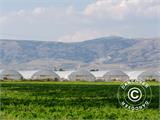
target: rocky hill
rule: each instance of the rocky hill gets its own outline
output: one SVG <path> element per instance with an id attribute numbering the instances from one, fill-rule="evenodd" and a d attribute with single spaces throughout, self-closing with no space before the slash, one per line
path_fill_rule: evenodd
<path id="1" fill-rule="evenodd" d="M 160 64 L 160 39 L 131 39 L 119 37 L 112 36 L 112 37 L 99 38 L 82 42 L 70 43 L 53 42 L 47 41 L 41 41 L 19 40 L 8 40 L 0 39 L 0 65 L 1 69 L 10 67 L 17 69 L 36 69 L 49 67 L 51 68 L 55 68 L 73 69 L 79 67 L 79 66 L 84 67 L 91 67 L 97 68 L 95 67 L 102 68 L 108 68 L 120 67 L 129 69 L 140 68 L 159 68 Z"/>

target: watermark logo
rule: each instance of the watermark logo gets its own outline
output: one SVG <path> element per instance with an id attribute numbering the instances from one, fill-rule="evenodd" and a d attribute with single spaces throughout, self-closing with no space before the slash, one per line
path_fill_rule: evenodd
<path id="1" fill-rule="evenodd" d="M 141 110 L 149 106 L 150 103 L 152 98 L 152 92 L 150 87 L 148 83 L 146 82 L 141 82 L 135 81 L 137 82 L 132 81 L 130 82 L 126 82 L 121 85 L 120 86 L 118 90 L 118 94 L 117 95 L 119 103 L 121 106 L 129 110 L 133 110 L 133 111 L 137 110 Z"/>

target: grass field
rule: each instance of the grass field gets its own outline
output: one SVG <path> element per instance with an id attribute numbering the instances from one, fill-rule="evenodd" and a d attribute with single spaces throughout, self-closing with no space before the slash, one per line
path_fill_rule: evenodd
<path id="1" fill-rule="evenodd" d="M 153 97 L 152 95 L 152 100 L 150 106 L 146 109 L 139 111 L 130 111 L 123 108 L 119 105 L 117 97 L 117 92 L 118 88 L 121 83 L 117 82 L 1 82 L 1 90 L 0 94 L 1 100 L 1 108 L 0 115 L 2 120 L 47 120 L 64 119 L 62 120 L 71 119 L 107 119 L 114 120 L 112 119 L 125 120 L 136 120 L 140 119 L 145 120 L 157 120 L 160 118 L 159 111 L 159 87 L 158 83 L 150 83 L 152 91 Z"/>

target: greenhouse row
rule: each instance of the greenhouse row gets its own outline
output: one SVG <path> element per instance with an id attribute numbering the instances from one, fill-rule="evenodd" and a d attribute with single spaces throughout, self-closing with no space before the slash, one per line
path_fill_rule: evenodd
<path id="1" fill-rule="evenodd" d="M 34 80 L 39 80 L 56 81 L 129 81 L 130 79 L 129 75 L 128 75 L 124 72 L 120 70 L 112 70 L 105 73 L 101 78 L 95 77 L 95 75 L 88 71 L 84 70 L 82 70 L 74 71 L 67 76 L 67 79 L 66 79 L 59 75 L 55 72 L 50 70 L 41 70 L 34 73 L 29 79 L 25 79 L 23 75 L 19 72 L 15 70 L 3 70 L 0 74 L 0 80 Z M 137 80 L 142 81 L 160 81 L 160 73 L 157 71 L 146 71 L 137 76 Z"/>

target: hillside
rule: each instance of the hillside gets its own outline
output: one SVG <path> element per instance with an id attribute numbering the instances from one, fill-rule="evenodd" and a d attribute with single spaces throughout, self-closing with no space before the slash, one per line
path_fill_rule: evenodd
<path id="1" fill-rule="evenodd" d="M 6 40 L 0 39 L 0 65 L 1 69 L 10 67 L 17 69 L 34 69 L 50 67 L 50 68 L 59 67 L 66 69 L 74 69 L 80 66 L 87 67 L 93 67 L 104 68 L 108 68 L 120 67 L 129 69 L 150 68 L 159 68 L 160 64 L 160 39 L 130 39 L 119 37 L 106 37 L 104 38 L 99 38 L 82 42 L 72 43 L 51 42 L 49 41 L 40 41 L 18 40 Z"/>

